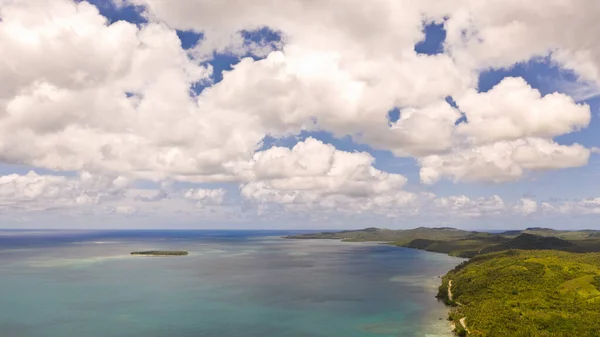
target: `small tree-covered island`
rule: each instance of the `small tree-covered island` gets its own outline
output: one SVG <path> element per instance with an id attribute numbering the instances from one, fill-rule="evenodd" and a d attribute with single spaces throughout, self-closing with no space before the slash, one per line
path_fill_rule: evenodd
<path id="1" fill-rule="evenodd" d="M 392 230 L 369 228 L 364 230 L 294 235 L 286 239 L 335 239 L 353 242 L 378 241 L 394 245 L 470 258 L 443 276 L 437 297 L 450 307 L 448 319 L 452 322 L 456 334 L 460 336 L 497 337 L 600 337 L 600 232 L 587 230 L 577 231 L 561 231 L 543 228 L 529 228 L 525 230 L 496 233 L 465 231 L 452 228 L 420 228 L 408 230 Z"/>
<path id="2" fill-rule="evenodd" d="M 152 250 L 148 251 L 137 251 L 131 252 L 131 255 L 144 256 L 184 256 L 188 255 L 188 251 L 171 251 L 155 250 Z"/>

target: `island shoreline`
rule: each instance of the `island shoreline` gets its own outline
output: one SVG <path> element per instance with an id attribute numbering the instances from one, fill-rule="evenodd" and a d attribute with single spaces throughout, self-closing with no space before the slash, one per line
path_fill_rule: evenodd
<path id="1" fill-rule="evenodd" d="M 335 241 L 345 243 L 364 243 L 366 242 L 375 244 L 386 245 L 391 246 L 397 248 L 403 248 L 412 250 L 425 251 L 430 253 L 441 254 L 458 258 L 464 259 L 462 263 L 470 260 L 472 258 L 453 256 L 447 253 L 431 251 L 429 251 L 417 248 L 407 247 L 397 245 L 392 242 L 386 241 L 348 241 L 344 239 L 331 239 L 325 238 L 321 239 L 317 238 L 311 239 L 300 239 L 289 237 L 281 237 L 282 239 L 289 240 L 324 240 Z M 448 326 L 451 332 L 456 336 L 460 336 L 456 329 L 457 325 L 453 320 L 449 319 L 452 307 L 436 294 L 435 298 L 436 298 L 438 302 L 445 306 L 447 310 L 446 314 L 449 315 L 444 319 L 448 322 Z M 443 278 L 454 269 L 450 269 L 443 275 L 436 275 L 441 281 L 440 287 L 443 286 Z M 465 328 L 466 331 L 466 325 Z"/>

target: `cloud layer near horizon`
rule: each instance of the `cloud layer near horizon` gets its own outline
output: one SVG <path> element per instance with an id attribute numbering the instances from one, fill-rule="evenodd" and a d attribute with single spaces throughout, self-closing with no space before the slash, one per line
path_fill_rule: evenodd
<path id="1" fill-rule="evenodd" d="M 536 172 L 586 166 L 594 149 L 575 143 L 562 143 L 555 138 L 587 128 L 592 118 L 590 107 L 562 93 L 543 94 L 520 77 L 507 77 L 487 92 L 477 91 L 479 74 L 486 69 L 507 67 L 536 58 L 545 58 L 557 66 L 574 72 L 582 83 L 600 85 L 600 49 L 597 45 L 599 4 L 594 1 L 489 1 L 484 4 L 477 0 L 425 1 L 321 1 L 291 0 L 274 7 L 271 1 L 231 1 L 183 0 L 174 3 L 160 0 L 114 0 L 116 6 L 138 5 L 149 22 L 139 25 L 125 21 L 109 22 L 92 3 L 66 0 L 4 0 L 0 2 L 0 163 L 53 171 L 53 175 L 3 175 L 0 180 L 3 208 L 28 212 L 55 209 L 86 209 L 130 216 L 145 210 L 148 203 L 165 205 L 165 212 L 203 209 L 210 219 L 226 214 L 252 212 L 267 217 L 280 212 L 332 214 L 373 214 L 396 219 L 425 213 L 461 217 L 513 214 L 530 215 L 549 211 L 596 213 L 593 199 L 545 204 L 528 198 L 507 204 L 499 197 L 436 196 L 419 188 L 406 189 L 407 177 L 375 167 L 375 157 L 367 152 L 344 151 L 313 137 L 300 140 L 293 148 L 266 145 L 265 140 L 296 136 L 304 132 L 324 132 L 417 162 L 420 180 L 412 184 L 432 185 L 444 179 L 458 183 L 502 183 L 527 179 Z M 417 53 L 414 46 L 425 38 L 424 27 L 432 22 L 442 24 L 447 33 L 442 52 L 434 55 Z M 217 52 L 240 56 L 241 60 L 215 84 L 210 61 Z M 184 50 L 176 30 L 193 31 L 204 35 L 195 46 Z M 247 40 L 243 33 L 267 29 L 280 35 L 280 41 Z M 205 184 L 231 184 L 240 188 L 235 194 Z M 136 182 L 151 182 L 161 187 L 155 190 L 136 188 Z M 399 108 L 400 118 L 391 121 L 388 112 Z M 63 171 L 78 178 L 60 176 Z"/>

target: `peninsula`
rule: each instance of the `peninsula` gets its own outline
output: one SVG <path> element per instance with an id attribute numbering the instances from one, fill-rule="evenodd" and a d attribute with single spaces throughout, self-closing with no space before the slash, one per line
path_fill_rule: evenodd
<path id="1" fill-rule="evenodd" d="M 563 231 L 545 228 L 529 228 L 522 230 L 494 233 L 467 231 L 447 227 L 435 228 L 420 228 L 405 230 L 393 230 L 374 228 L 359 230 L 295 235 L 284 237 L 288 239 L 334 239 L 349 242 L 361 242 L 370 241 L 470 258 L 444 275 L 436 297 L 451 307 L 448 319 L 453 322 L 456 334 L 460 336 L 537 336 L 541 337 L 600 336 L 600 321 L 597 316 L 600 311 L 600 230 Z"/>
<path id="2" fill-rule="evenodd" d="M 334 239 L 349 242 L 382 242 L 387 244 L 448 254 L 454 256 L 468 258 L 483 254 L 511 249 L 538 250 L 548 249 L 572 252 L 600 252 L 600 231 L 589 230 L 571 231 L 565 231 L 535 227 L 522 230 L 517 230 L 495 233 L 468 231 L 447 227 L 429 228 L 423 227 L 413 229 L 403 230 L 394 230 L 375 228 L 335 232 L 325 232 L 285 236 L 286 239 Z"/>
<path id="3" fill-rule="evenodd" d="M 153 250 L 149 251 L 139 251 L 131 252 L 131 255 L 148 256 L 184 256 L 188 255 L 188 251 L 166 251 L 156 250 Z"/>

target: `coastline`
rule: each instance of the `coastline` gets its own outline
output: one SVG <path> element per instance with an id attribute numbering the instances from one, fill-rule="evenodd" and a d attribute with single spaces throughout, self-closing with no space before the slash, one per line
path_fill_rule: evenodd
<path id="1" fill-rule="evenodd" d="M 600 310 L 594 303 L 600 303 L 600 264 L 595 274 L 582 266 L 583 276 L 569 272 L 556 272 L 534 284 L 537 292 L 528 292 L 529 280 L 540 275 L 539 266 L 551 265 L 558 270 L 571 270 L 569 265 L 597 265 L 597 260 L 587 263 L 583 257 L 588 254 L 600 254 L 600 230 L 561 230 L 537 227 L 497 232 L 468 231 L 450 227 L 421 227 L 397 230 L 373 227 L 360 230 L 345 230 L 334 232 L 321 232 L 287 236 L 286 239 L 323 239 L 344 242 L 375 242 L 393 246 L 442 254 L 463 259 L 463 265 L 448 269 L 442 278 L 436 297 L 446 305 L 447 319 L 454 323 L 454 333 L 459 336 L 482 333 L 477 329 L 484 328 L 505 334 L 511 331 L 545 331 L 539 326 L 548 326 L 557 331 L 568 330 L 568 324 L 576 324 L 584 332 L 591 313 Z M 535 306 L 532 301 L 552 303 L 557 308 L 565 301 L 578 303 L 585 299 L 586 306 L 577 307 L 575 316 L 561 316 L 563 320 L 552 320 Z M 487 298 L 482 290 L 495 285 L 514 309 L 509 312 L 503 312 L 507 307 L 501 303 Z M 512 269 L 497 270 L 497 262 L 520 263 L 519 273 Z M 513 288 L 509 291 L 499 282 L 502 277 L 505 283 L 513 283 L 512 276 L 521 281 L 521 289 Z M 557 297 L 549 297 L 545 283 L 551 283 L 560 290 Z M 458 287 L 457 292 L 458 298 L 453 298 L 448 291 L 451 278 Z M 487 267 L 479 271 L 484 275 L 474 277 L 464 275 L 470 271 L 480 269 L 484 263 Z M 528 320 L 517 320 L 512 314 L 523 316 L 525 311 L 529 313 L 525 316 Z M 523 260 L 522 256 L 533 256 L 535 262 Z M 502 325 L 497 324 L 498 319 L 505 319 Z M 569 292 L 564 289 L 576 289 L 576 292 Z M 545 325 L 538 325 L 537 321 L 543 321 Z M 467 306 L 456 303 L 457 299 Z M 593 325 L 596 330 L 600 329 L 599 325 Z M 571 294 L 579 296 L 576 301 Z M 533 315 L 538 320 L 531 322 Z M 556 308 L 555 312 L 565 312 Z M 493 275 L 489 271 L 495 271 Z"/>
<path id="2" fill-rule="evenodd" d="M 449 315 L 451 314 L 452 306 L 447 303 L 442 299 L 438 297 L 439 289 L 444 283 L 444 278 L 452 268 L 451 268 L 442 275 L 437 275 L 432 278 L 439 280 L 434 287 L 424 286 L 428 289 L 431 288 L 431 292 L 434 296 L 439 304 L 443 305 L 445 309 L 444 311 L 445 317 L 440 317 L 434 314 L 427 319 L 433 327 L 442 319 L 446 324 L 444 329 L 450 333 L 446 336 L 460 336 L 456 329 L 457 326 L 455 321 L 449 319 Z M 466 261 L 471 260 L 469 258 L 453 256 L 449 254 L 445 253 L 425 250 L 417 248 L 399 246 L 387 241 L 350 241 L 343 239 L 330 239 L 326 238 L 304 239 L 298 239 L 285 237 L 281 237 L 282 239 L 289 240 L 323 240 L 336 241 L 342 243 L 367 243 L 378 244 L 419 251 L 448 256 Z M 439 337 L 440 335 L 434 335 L 425 333 L 425 337 Z M 423 281 L 427 281 L 428 278 Z"/>
<path id="3" fill-rule="evenodd" d="M 437 296 L 439 289 L 439 287 L 443 285 L 445 275 L 455 267 L 452 267 L 442 275 L 436 275 L 430 278 L 429 277 L 421 281 L 426 281 L 429 279 L 433 279 L 440 280 L 434 284 L 436 285 L 431 287 L 426 284 L 424 288 L 431 289 L 431 293 L 436 299 L 438 303 L 444 306 L 444 317 L 439 317 L 439 315 L 433 314 L 428 316 L 427 321 L 431 322 L 431 326 L 437 326 L 441 319 L 444 323 L 444 330 L 448 332 L 447 336 L 440 329 L 439 333 L 443 333 L 443 335 L 427 333 L 425 333 L 425 337 L 455 336 L 459 335 L 456 330 L 456 323 L 452 320 L 448 319 L 452 309 L 452 306 L 447 304 Z M 466 261 L 470 260 L 469 258 L 454 256 L 446 253 L 430 251 L 417 248 L 399 246 L 387 241 L 348 241 L 344 239 L 298 239 L 286 237 L 280 237 L 285 240 L 323 240 L 336 241 L 342 243 L 363 243 L 378 244 L 424 252 L 448 256 Z"/>
<path id="4" fill-rule="evenodd" d="M 431 315 L 433 320 L 433 316 L 437 317 L 437 320 L 444 320 L 446 328 L 449 333 L 448 336 L 461 336 L 457 328 L 457 321 L 450 319 L 450 314 L 451 316 L 453 306 L 445 301 L 444 299 L 438 297 L 440 287 L 444 285 L 445 280 L 444 279 L 446 276 L 455 266 L 450 269 L 446 271 L 443 275 L 438 275 L 435 277 L 436 281 L 435 286 L 431 287 L 431 293 L 436 299 L 438 305 L 443 306 L 444 317 L 439 317 L 435 315 Z M 425 251 L 429 253 L 442 254 L 448 256 L 452 256 L 444 253 Z M 414 248 L 400 247 L 414 250 L 423 251 L 423 250 Z M 459 258 L 465 261 L 467 261 L 471 259 L 465 258 Z M 452 290 L 448 289 L 448 295 L 450 296 Z M 427 337 L 434 337 L 436 336 L 427 335 Z M 464 329 L 468 331 L 465 325 Z M 465 321 L 460 321 L 461 324 Z"/>
<path id="5" fill-rule="evenodd" d="M 439 331 L 437 335 L 428 334 L 424 335 L 428 337 L 453 336 L 457 336 L 456 327 L 455 322 L 448 319 L 450 313 L 451 307 L 447 305 L 441 300 L 436 298 L 437 306 L 440 309 L 432 310 L 432 314 L 427 317 L 426 321 L 431 322 L 430 324 L 436 326 Z M 435 278 L 435 286 L 427 287 L 431 289 L 431 295 L 435 296 L 437 294 L 439 286 L 439 282 L 443 277 L 445 275 L 437 275 Z"/>

